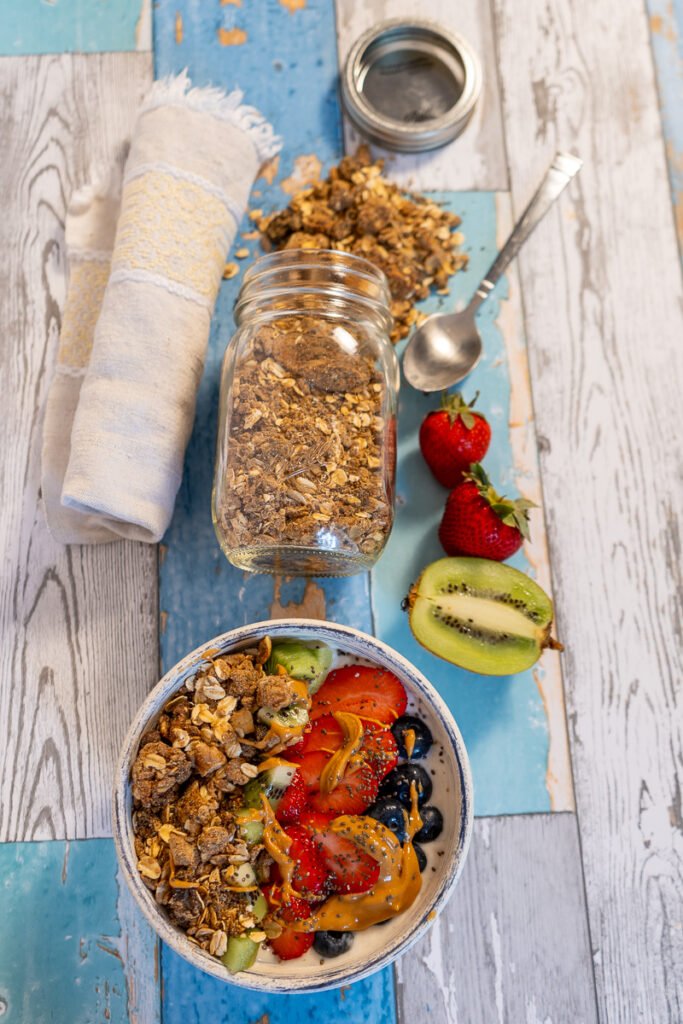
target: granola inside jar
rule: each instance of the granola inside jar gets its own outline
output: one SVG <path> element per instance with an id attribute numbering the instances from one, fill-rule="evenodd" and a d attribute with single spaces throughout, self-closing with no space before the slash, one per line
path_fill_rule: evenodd
<path id="1" fill-rule="evenodd" d="M 393 520 L 396 447 L 396 412 L 399 370 L 390 339 L 389 289 L 383 273 L 363 258 L 331 250 L 290 250 L 261 257 L 247 273 L 234 311 L 238 328 L 225 353 L 221 382 L 220 415 L 213 497 L 213 520 L 222 549 L 233 565 L 246 570 L 308 576 L 316 575 L 345 576 L 368 568 L 377 560 L 388 539 Z"/>

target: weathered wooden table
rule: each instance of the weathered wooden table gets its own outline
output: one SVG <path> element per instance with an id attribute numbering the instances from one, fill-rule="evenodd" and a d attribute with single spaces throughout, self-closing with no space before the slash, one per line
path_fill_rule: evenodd
<path id="1" fill-rule="evenodd" d="M 477 680 L 416 649 L 398 606 L 412 575 L 440 551 L 433 535 L 443 497 L 416 456 L 415 429 L 429 402 L 405 390 L 400 408 L 399 519 L 389 550 L 372 575 L 338 583 L 247 578 L 228 568 L 213 538 L 209 512 L 218 364 L 231 330 L 231 307 L 239 280 L 227 283 L 220 297 L 185 475 L 172 527 L 160 550 L 133 544 L 63 549 L 50 540 L 38 494 L 41 413 L 53 366 L 65 290 L 64 213 L 69 194 L 122 145 L 151 77 L 188 67 L 195 81 L 242 86 L 286 138 L 284 152 L 257 183 L 252 205 L 273 206 L 357 143 L 340 113 L 335 84 L 339 62 L 359 32 L 383 17 L 417 13 L 409 1 L 282 0 L 158 0 L 125 0 L 93 0 L 90 5 L 1 0 L 3 276 L 0 311 L 3 419 L 1 540 L 2 697 L 0 1018 L 13 1024 L 184 1021 L 286 1024 L 295 1014 L 310 1021 L 552 1024 L 683 1021 L 682 578 L 681 562 L 683 327 L 680 259 L 683 140 L 680 0 L 572 0 L 425 0 L 419 12 L 463 33 L 482 54 L 486 85 L 476 116 L 461 140 L 434 154 L 389 158 L 388 173 L 405 184 L 433 191 L 462 215 L 470 266 L 441 304 L 466 298 L 556 148 L 572 148 L 586 161 L 581 174 L 541 226 L 481 317 L 487 357 L 472 379 L 497 435 L 488 464 L 500 483 L 543 501 L 550 559 L 539 514 L 533 543 L 516 562 L 553 587 L 565 654 L 514 680 Z M 477 820 L 470 858 L 453 902 L 425 941 L 392 969 L 345 990 L 321 996 L 267 998 L 207 979 L 155 941 L 119 879 L 110 834 L 109 790 L 114 756 L 134 711 L 164 667 L 205 639 L 238 623 L 280 615 L 327 617 L 372 630 L 418 662 L 445 695 L 461 726 L 473 760 Z"/>

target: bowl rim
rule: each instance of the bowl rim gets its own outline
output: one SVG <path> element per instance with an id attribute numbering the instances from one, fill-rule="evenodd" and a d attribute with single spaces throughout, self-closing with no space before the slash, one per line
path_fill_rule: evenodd
<path id="1" fill-rule="evenodd" d="M 197 968 L 228 984 L 234 984 L 251 990 L 285 994 L 322 992 L 361 980 L 388 966 L 424 936 L 446 905 L 458 881 L 468 853 L 473 827 L 473 788 L 469 758 L 460 732 L 452 713 L 426 676 L 407 659 L 381 640 L 356 628 L 323 620 L 288 618 L 262 621 L 237 627 L 201 644 L 169 669 L 149 693 L 139 708 L 123 742 L 116 764 L 112 798 L 112 823 L 114 844 L 121 872 L 138 906 L 154 932 L 179 955 Z M 297 633 L 319 633 L 317 638 L 335 647 L 366 647 L 369 653 L 349 652 L 373 661 L 373 654 L 388 668 L 398 669 L 431 705 L 446 730 L 460 783 L 461 819 L 457 842 L 445 868 L 441 882 L 420 923 L 409 933 L 397 937 L 362 967 L 351 972 L 341 968 L 328 974 L 323 983 L 319 981 L 284 977 L 280 980 L 249 971 L 230 976 L 220 962 L 194 945 L 165 917 L 139 876 L 132 838 L 132 823 L 128 808 L 129 771 L 145 727 L 187 675 L 216 647 L 223 647 L 226 653 L 268 634 L 273 637 Z"/>

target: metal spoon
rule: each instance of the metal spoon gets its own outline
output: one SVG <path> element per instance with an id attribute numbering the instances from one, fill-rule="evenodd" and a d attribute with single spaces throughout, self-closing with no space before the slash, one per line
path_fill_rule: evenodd
<path id="1" fill-rule="evenodd" d="M 582 166 L 582 161 L 573 155 L 559 152 L 555 156 L 536 192 L 467 307 L 462 312 L 446 314 L 440 313 L 430 315 L 414 333 L 404 352 L 403 367 L 406 379 L 416 389 L 426 393 L 445 389 L 459 382 L 474 368 L 482 355 L 482 341 L 475 322 L 475 313 L 538 223 Z"/>

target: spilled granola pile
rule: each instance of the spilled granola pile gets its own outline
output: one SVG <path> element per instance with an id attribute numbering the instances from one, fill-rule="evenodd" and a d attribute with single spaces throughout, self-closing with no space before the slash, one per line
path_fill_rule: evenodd
<path id="1" fill-rule="evenodd" d="M 221 656 L 198 671 L 166 704 L 154 728 L 143 736 L 131 773 L 134 808 L 133 821 L 138 870 L 143 881 L 174 923 L 184 930 L 192 942 L 219 958 L 225 954 L 230 936 L 239 936 L 250 930 L 254 942 L 278 935 L 282 929 L 272 917 L 258 920 L 254 915 L 254 899 L 259 884 L 267 881 L 273 861 L 262 841 L 246 843 L 237 812 L 243 803 L 243 788 L 259 774 L 259 760 L 284 750 L 290 741 L 270 728 L 267 721 L 277 710 L 297 704 L 297 683 L 285 674 L 269 675 L 264 667 L 271 650 L 271 641 L 266 636 L 255 651 Z M 254 885 L 244 886 L 244 865 L 250 865 Z"/>
<path id="2" fill-rule="evenodd" d="M 370 356 L 345 353 L 333 336 L 334 324 L 317 317 L 303 315 L 275 321 L 259 327 L 252 346 L 241 359 L 235 371 L 225 485 L 219 500 L 220 527 L 231 548 L 247 548 L 254 544 L 326 547 L 372 555 L 381 551 L 389 534 L 393 515 L 389 481 L 393 478 L 394 442 L 387 434 L 394 430 L 393 419 L 385 417 L 383 378 Z"/>
<path id="3" fill-rule="evenodd" d="M 432 288 L 445 292 L 450 277 L 467 264 L 468 255 L 458 250 L 464 240 L 462 233 L 456 230 L 462 220 L 427 197 L 402 192 L 400 188 L 382 176 L 383 160 L 372 162 L 368 148 L 362 145 L 355 155 L 343 158 L 326 179 L 296 194 L 284 210 L 260 219 L 259 224 L 266 247 L 280 249 L 309 248 L 342 250 L 364 257 L 381 269 L 387 277 L 392 298 L 391 311 L 395 320 L 391 339 L 395 342 L 408 335 L 412 325 L 419 319 L 414 303 L 427 297 Z"/>

